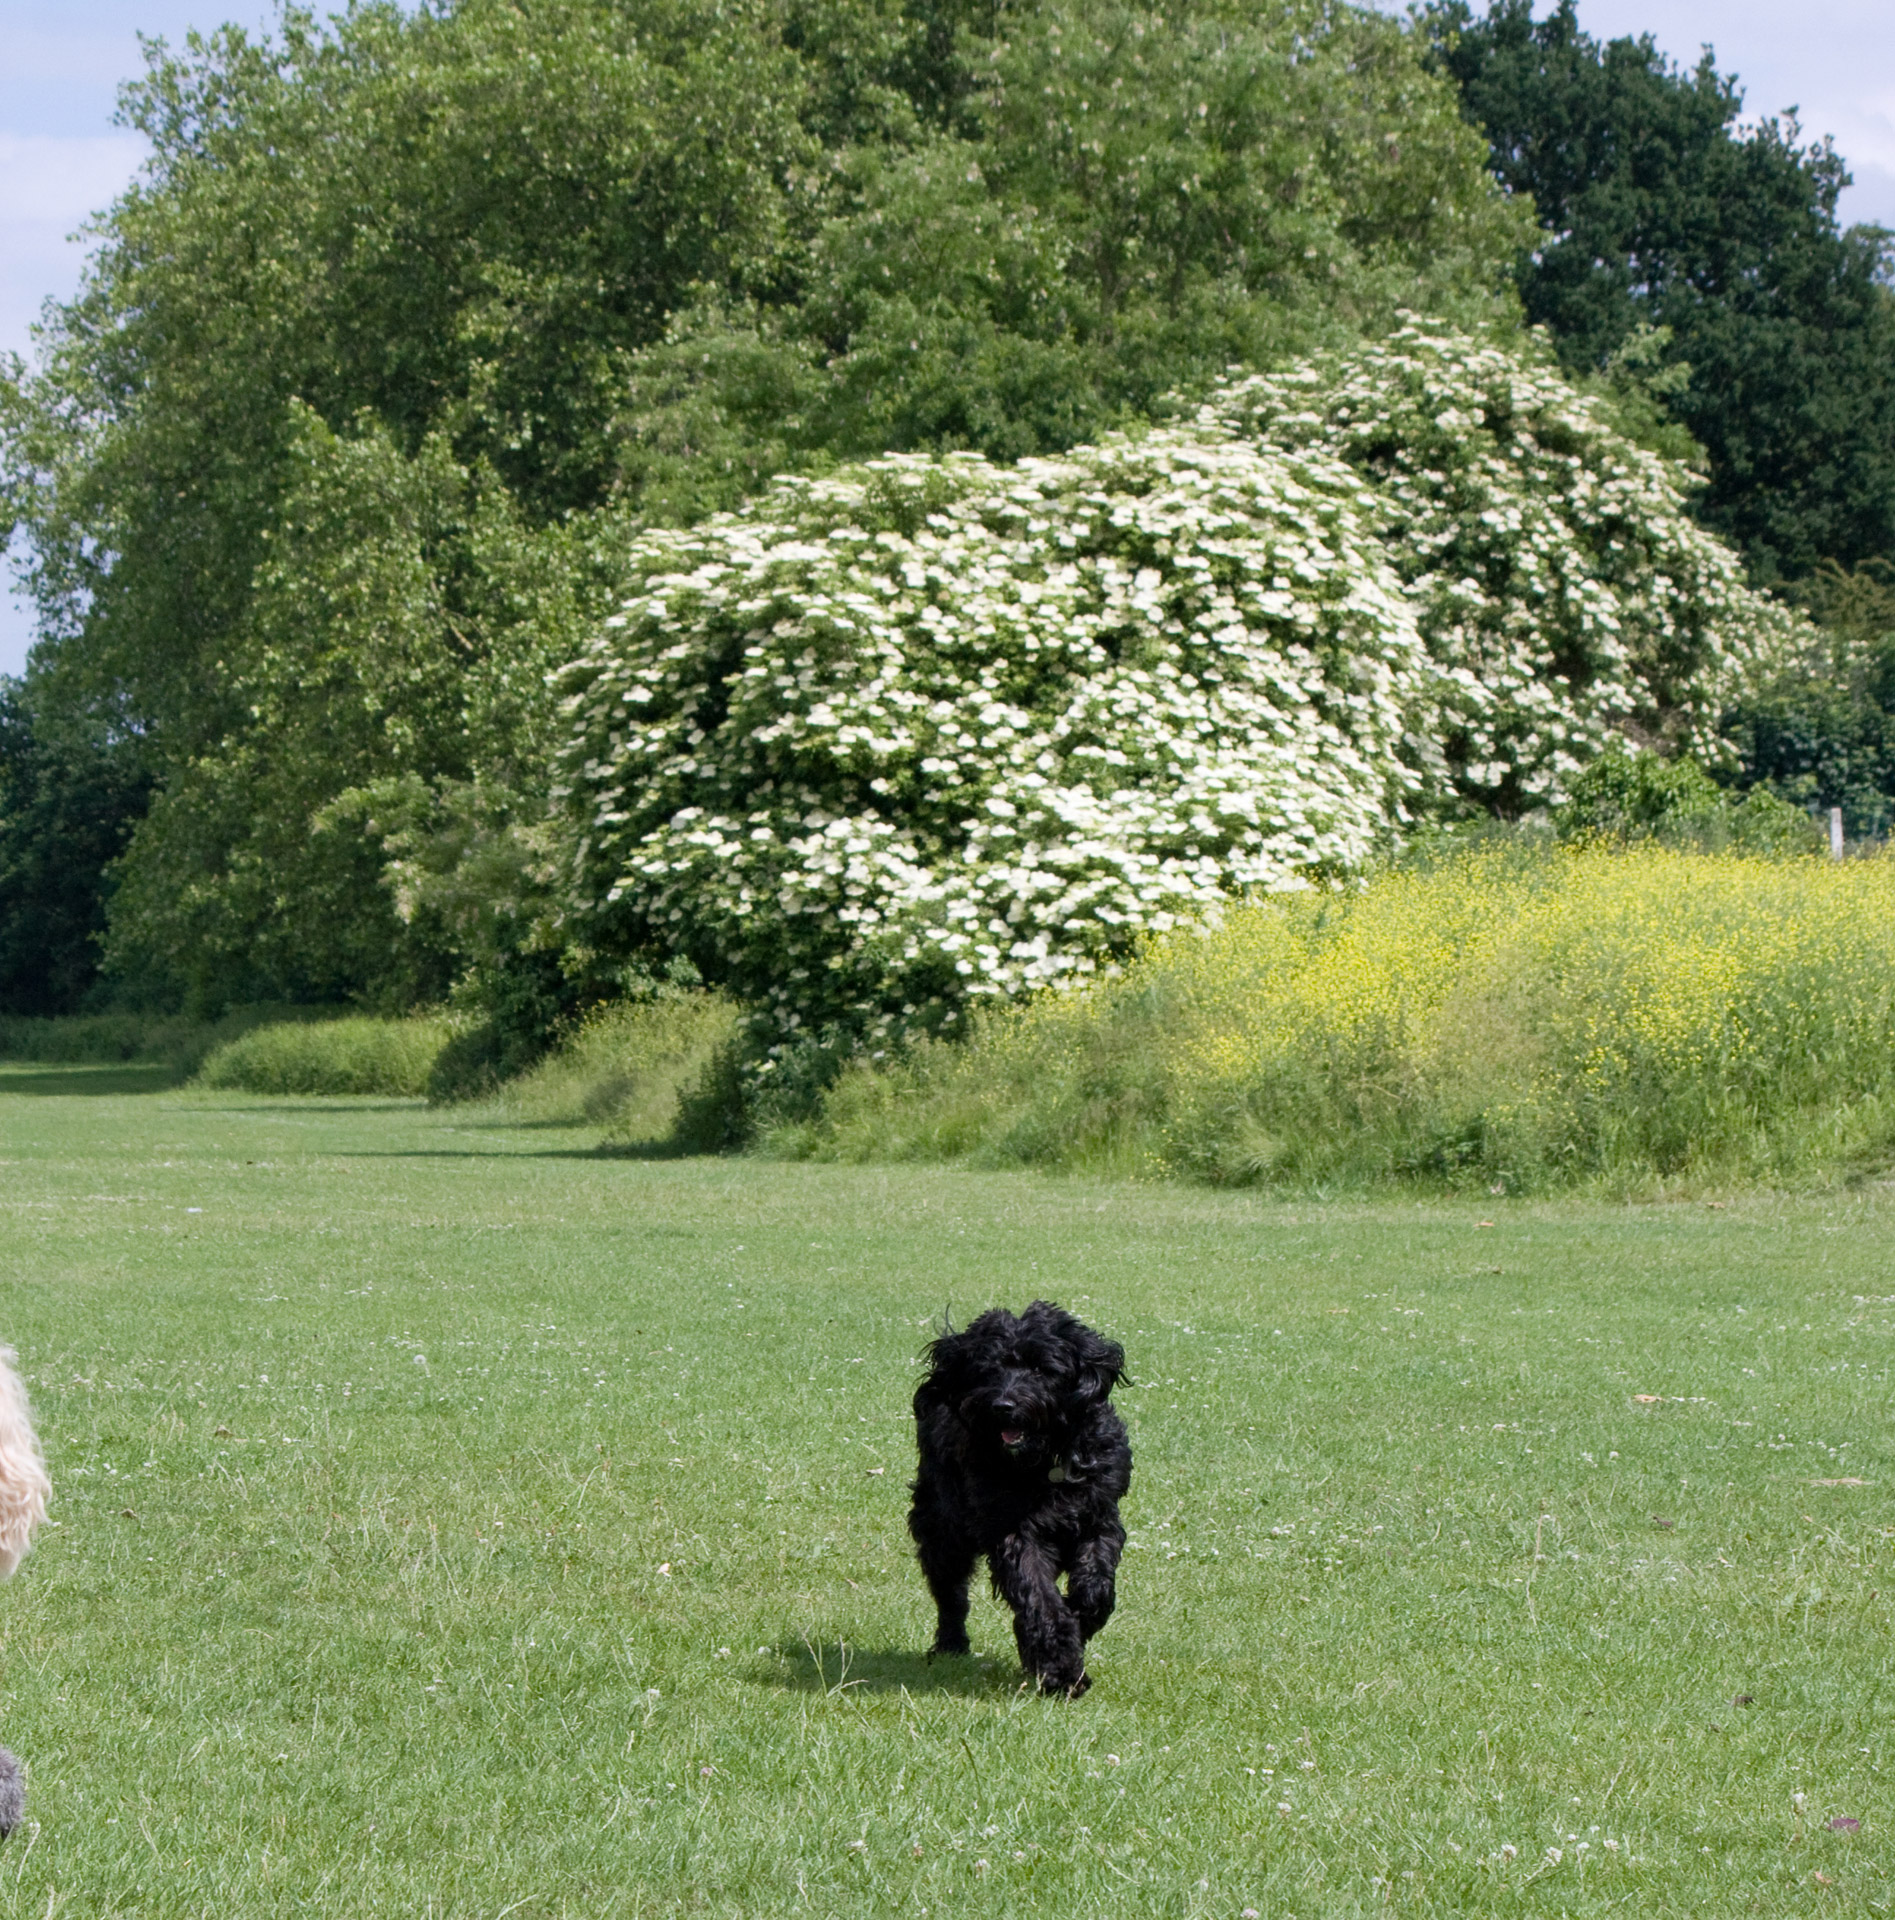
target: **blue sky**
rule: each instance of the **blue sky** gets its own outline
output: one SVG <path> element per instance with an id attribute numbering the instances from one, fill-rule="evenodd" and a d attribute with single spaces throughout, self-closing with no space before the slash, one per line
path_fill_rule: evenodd
<path id="1" fill-rule="evenodd" d="M 143 158 L 139 140 L 111 124 L 118 86 L 141 69 L 139 32 L 180 42 L 186 31 L 232 19 L 253 27 L 274 16 L 274 6 L 253 0 L 0 0 L 0 315 L 0 351 L 29 352 L 31 325 L 46 298 L 66 297 L 76 285 L 85 249 L 71 234 L 124 187 Z M 1895 225 L 1895 0 L 1810 0 L 1798 7 L 1775 0 L 1580 0 L 1581 23 L 1598 38 L 1650 31 L 1673 58 L 1691 65 L 1705 41 L 1714 44 L 1720 68 L 1740 75 L 1752 116 L 1799 107 L 1808 134 L 1832 134 L 1858 179 L 1844 202 L 1844 218 Z M 26 609 L 0 590 L 0 672 L 18 672 L 31 635 Z"/>

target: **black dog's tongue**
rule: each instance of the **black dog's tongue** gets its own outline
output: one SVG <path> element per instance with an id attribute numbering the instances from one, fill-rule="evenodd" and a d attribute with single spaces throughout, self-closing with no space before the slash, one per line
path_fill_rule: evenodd
<path id="1" fill-rule="evenodd" d="M 1024 1430 L 1012 1429 L 1001 1429 L 1000 1436 L 1003 1446 L 1011 1449 L 1020 1445 L 1025 1437 Z"/>

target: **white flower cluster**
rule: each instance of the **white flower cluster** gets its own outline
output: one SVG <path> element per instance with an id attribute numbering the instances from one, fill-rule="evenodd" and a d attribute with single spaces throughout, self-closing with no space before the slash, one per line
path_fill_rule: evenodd
<path id="1" fill-rule="evenodd" d="M 1718 757 L 1717 716 L 1741 678 L 1795 646 L 1796 619 L 1746 586 L 1737 556 L 1685 513 L 1689 474 L 1616 431 L 1602 402 L 1576 391 L 1541 348 L 1509 346 L 1411 323 L 1386 341 L 1227 384 L 1202 411 L 1204 428 L 1336 455 L 1377 488 L 1377 528 L 1409 592 L 1439 676 L 1436 736 L 1464 798 L 1509 814 L 1562 797 L 1563 784 L 1616 733 Z"/>
<path id="2" fill-rule="evenodd" d="M 1716 713 L 1732 675 L 1785 643 L 1790 618 L 1746 589 L 1733 556 L 1686 518 L 1678 470 L 1634 446 L 1534 353 L 1411 327 L 1384 343 L 1227 384 L 1188 425 L 1005 468 L 975 456 L 893 456 L 816 481 L 784 481 L 743 511 L 637 540 L 625 608 L 557 680 L 570 732 L 557 797 L 567 823 L 568 920 L 577 938 L 608 950 L 669 949 L 766 1010 L 773 1030 L 872 1038 L 904 1023 L 950 1023 L 963 1000 L 1084 979 L 1136 943 L 1247 888 L 1281 888 L 1355 863 L 1426 803 L 1463 801 L 1511 812 L 1546 800 L 1619 729 L 1713 746 Z"/>
<path id="3" fill-rule="evenodd" d="M 1012 993 L 1093 973 L 1144 933 L 1208 911 L 1235 889 L 1280 886 L 1361 860 L 1418 784 L 1401 751 L 1429 704 L 1427 660 L 1409 604 L 1371 532 L 1378 505 L 1356 476 L 1325 452 L 1275 452 L 1198 427 L 1003 468 L 973 456 L 887 458 L 820 482 L 784 482 L 751 507 L 687 531 L 648 532 L 633 553 L 636 590 L 606 632 L 558 678 L 572 732 L 559 793 L 573 827 L 571 907 L 583 937 L 607 946 L 663 944 L 772 1010 L 779 1033 L 829 1026 L 871 1036 L 897 1022 L 949 1020 L 967 995 Z"/>

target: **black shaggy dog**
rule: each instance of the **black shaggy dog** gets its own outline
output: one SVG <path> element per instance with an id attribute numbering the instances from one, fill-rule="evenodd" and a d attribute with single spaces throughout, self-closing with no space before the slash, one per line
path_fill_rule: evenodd
<path id="1" fill-rule="evenodd" d="M 946 1332 L 927 1349 L 931 1370 L 914 1397 L 919 1463 L 909 1524 L 939 1615 L 933 1653 L 966 1653 L 969 1580 L 978 1556 L 987 1556 L 994 1589 L 1013 1611 L 1020 1660 L 1042 1689 L 1076 1697 L 1088 1687 L 1083 1648 L 1114 1611 L 1116 1569 L 1126 1539 L 1117 1508 L 1131 1481 L 1131 1452 L 1125 1428 L 1108 1398 L 1125 1371 L 1123 1349 L 1050 1302 L 1036 1301 L 1020 1317 L 992 1308 L 959 1333 Z"/>

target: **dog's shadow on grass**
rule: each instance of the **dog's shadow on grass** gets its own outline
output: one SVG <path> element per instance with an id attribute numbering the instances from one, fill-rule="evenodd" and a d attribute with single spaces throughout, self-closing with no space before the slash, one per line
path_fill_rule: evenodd
<path id="1" fill-rule="evenodd" d="M 968 1697 L 1005 1695 L 1014 1691 L 1020 1678 L 1014 1662 L 972 1655 L 935 1657 L 906 1648 L 860 1647 L 848 1641 L 782 1640 L 771 1651 L 773 1666 L 759 1677 L 766 1683 L 801 1693 L 835 1695 L 847 1692 L 870 1694 L 955 1694 Z"/>

